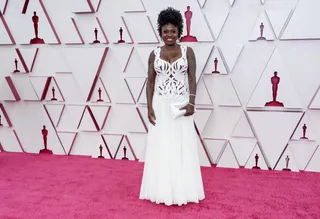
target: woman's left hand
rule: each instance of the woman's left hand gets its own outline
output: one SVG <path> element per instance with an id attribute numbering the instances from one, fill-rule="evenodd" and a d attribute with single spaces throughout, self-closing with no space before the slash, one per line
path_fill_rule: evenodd
<path id="1" fill-rule="evenodd" d="M 180 109 L 180 110 L 184 110 L 185 108 L 186 112 L 184 115 L 185 116 L 190 116 L 194 114 L 195 110 L 194 111 L 194 106 L 193 106 L 189 104 L 187 104 L 187 105 L 181 108 Z"/>

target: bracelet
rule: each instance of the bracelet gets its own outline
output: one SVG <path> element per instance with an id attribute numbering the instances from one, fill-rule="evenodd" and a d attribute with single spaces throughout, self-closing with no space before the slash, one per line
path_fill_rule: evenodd
<path id="1" fill-rule="evenodd" d="M 194 94 L 189 94 L 189 96 L 197 96 Z"/>
<path id="2" fill-rule="evenodd" d="M 194 104 L 188 103 L 188 105 L 195 106 Z"/>

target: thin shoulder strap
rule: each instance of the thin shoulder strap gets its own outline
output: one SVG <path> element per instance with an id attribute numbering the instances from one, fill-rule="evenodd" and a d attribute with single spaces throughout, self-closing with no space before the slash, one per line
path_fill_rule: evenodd
<path id="1" fill-rule="evenodd" d="M 184 56 L 187 57 L 187 46 L 183 45 L 182 46 L 182 51 Z"/>
<path id="2" fill-rule="evenodd" d="M 154 53 L 157 58 L 160 54 L 160 49 L 161 49 L 159 45 L 158 47 L 154 49 Z"/>

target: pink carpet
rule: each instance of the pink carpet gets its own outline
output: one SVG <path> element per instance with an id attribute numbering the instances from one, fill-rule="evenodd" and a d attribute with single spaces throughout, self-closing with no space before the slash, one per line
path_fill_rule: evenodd
<path id="1" fill-rule="evenodd" d="M 78 156 L 44 156 L 27 154 L 7 153 L 0 153 L 0 219 L 54 219 L 58 218 L 65 219 L 101 219 L 161 218 L 170 219 L 200 219 L 311 219 L 320 218 L 320 173 L 299 173 L 272 171 L 256 171 L 242 169 L 238 170 L 217 168 L 202 168 L 206 197 L 200 204 L 190 204 L 184 207 L 169 207 L 162 205 L 158 205 L 145 201 L 138 200 L 139 190 L 143 167 L 142 163 L 127 161 L 96 159 Z"/>

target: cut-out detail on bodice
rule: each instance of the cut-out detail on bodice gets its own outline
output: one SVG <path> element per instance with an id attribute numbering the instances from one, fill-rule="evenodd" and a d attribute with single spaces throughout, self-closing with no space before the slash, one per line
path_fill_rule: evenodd
<path id="1" fill-rule="evenodd" d="M 154 51 L 155 55 L 154 68 L 157 75 L 155 83 L 155 94 L 165 97 L 178 97 L 188 95 L 189 90 L 187 73 L 188 75 L 188 63 L 186 53 L 187 47 L 181 45 L 181 57 L 171 63 L 161 58 L 160 57 L 161 48 L 159 47 Z"/>

